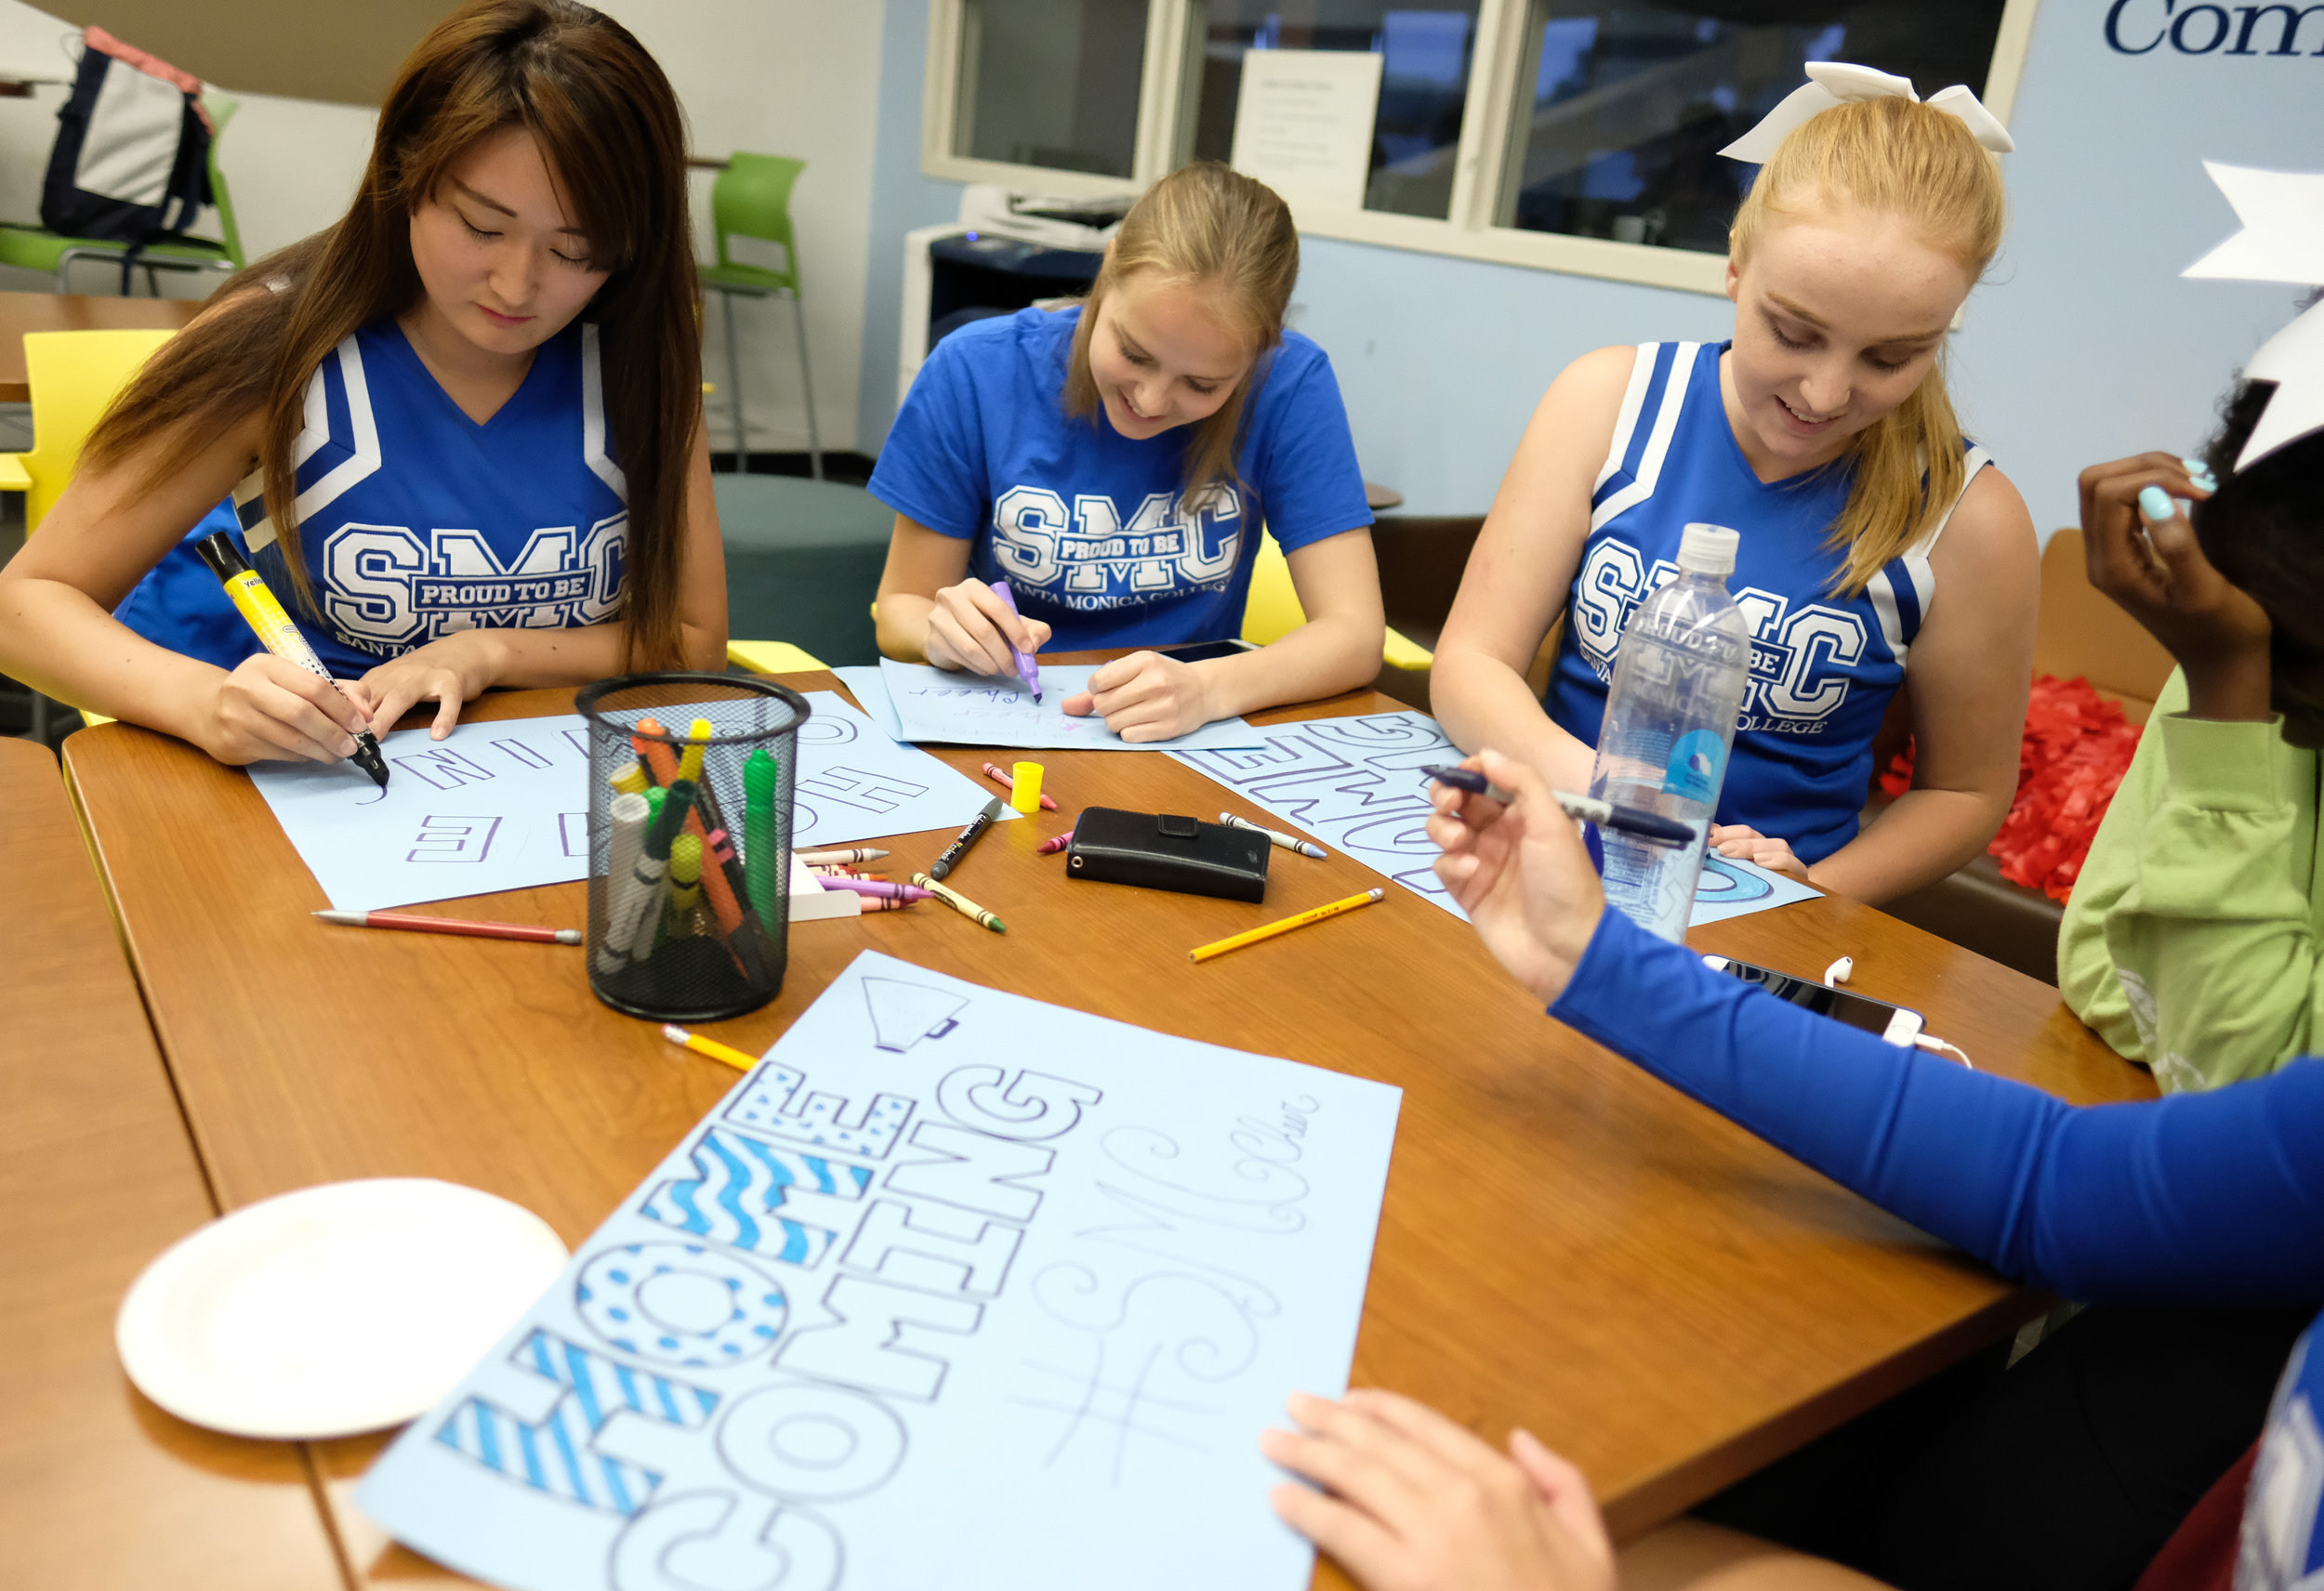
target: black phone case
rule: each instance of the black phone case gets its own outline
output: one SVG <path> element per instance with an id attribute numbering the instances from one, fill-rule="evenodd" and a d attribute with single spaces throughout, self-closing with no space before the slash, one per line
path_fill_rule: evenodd
<path id="1" fill-rule="evenodd" d="M 1183 815 L 1142 813 L 1091 807 L 1078 814 L 1067 855 L 1068 874 L 1075 878 L 1253 901 L 1263 900 L 1271 845 L 1263 833 L 1200 822 Z"/>

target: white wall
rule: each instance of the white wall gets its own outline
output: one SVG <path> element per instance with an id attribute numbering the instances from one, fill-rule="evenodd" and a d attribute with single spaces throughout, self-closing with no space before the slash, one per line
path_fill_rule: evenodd
<path id="1" fill-rule="evenodd" d="M 855 448 L 865 305 L 864 291 L 880 77 L 881 4 L 863 0 L 596 0 L 634 32 L 667 72 L 689 118 L 693 149 L 707 156 L 741 150 L 796 157 L 808 162 L 792 193 L 791 211 L 799 243 L 817 419 L 824 448 Z M 808 434 L 790 309 L 772 300 L 740 301 L 741 360 L 752 448 L 762 450 L 804 450 Z M 720 388 L 709 401 L 712 446 L 730 449 L 723 310 L 714 295 L 706 323 L 706 375 Z M 712 258 L 708 219 L 711 174 L 703 173 L 693 184 L 698 258 Z"/>
<path id="2" fill-rule="evenodd" d="M 822 445 L 842 450 L 856 446 L 866 258 L 879 73 L 881 7 L 874 0 L 613 0 L 602 7 L 628 26 L 666 69 L 689 119 L 693 149 L 707 155 L 745 150 L 795 156 L 809 162 L 792 195 Z M 369 109 L 241 93 L 241 109 L 220 144 L 220 160 L 252 258 L 329 225 L 344 212 L 369 153 L 376 115 Z M 803 450 L 808 433 L 793 324 L 787 305 L 746 301 L 741 305 L 742 371 L 751 445 L 759 450 Z M 31 99 L 0 99 L 0 219 L 34 220 L 62 87 Z M 78 29 L 15 0 L 0 0 L 0 71 L 66 79 L 73 69 L 57 43 Z M 721 310 L 714 301 L 706 324 L 706 375 L 720 388 L 711 401 L 713 446 L 732 447 L 722 404 L 729 389 Z M 697 258 L 710 259 L 709 173 L 697 173 L 693 188 Z M 50 279 L 0 270 L 0 286 L 45 288 Z M 111 291 L 97 267 L 74 282 Z"/>
<path id="3" fill-rule="evenodd" d="M 1955 350 L 1955 392 L 1965 420 L 2023 490 L 2043 532 L 2075 519 L 2074 476 L 2084 465 L 2152 447 L 2185 449 L 2203 440 L 2217 396 L 2263 337 L 2289 318 L 2293 294 L 2283 287 L 2178 280 L 2176 272 L 2236 229 L 2232 212 L 2200 170 L 2202 158 L 2290 169 L 2324 169 L 2323 17 L 2308 22 L 2300 56 L 2269 55 L 2272 30 L 2246 55 L 2185 55 L 2166 42 L 2145 54 L 2121 54 L 2105 39 L 2108 7 L 2093 0 L 2051 0 L 2040 8 L 2012 126 L 2020 152 L 2006 159 L 2015 220 L 1989 283 L 1974 295 Z M 1333 356 L 1367 476 L 1405 491 L 1410 514 L 1482 514 L 1540 393 L 1565 362 L 1597 346 L 1655 339 L 1723 337 L 1733 316 L 1724 299 L 1306 237 L 1294 322 Z M 882 119 L 873 258 L 899 248 L 903 226 L 946 217 L 959 190 L 918 176 L 917 137 L 907 148 Z M 2125 0 L 2117 36 L 2135 47 L 2164 27 L 2165 0 Z M 925 38 L 927 0 L 888 0 L 890 34 Z M 907 76 L 916 119 L 922 56 L 891 47 L 884 71 Z M 887 421 L 865 392 L 866 434 Z M 902 85 L 882 82 L 883 103 L 904 104 Z M 892 294 L 870 313 L 894 317 Z"/>

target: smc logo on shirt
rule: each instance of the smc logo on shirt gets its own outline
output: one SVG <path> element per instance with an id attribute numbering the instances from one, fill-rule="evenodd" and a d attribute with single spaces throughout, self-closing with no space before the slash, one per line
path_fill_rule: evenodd
<path id="1" fill-rule="evenodd" d="M 572 526 L 535 530 L 513 560 L 505 565 L 486 538 L 473 530 L 434 529 L 423 533 L 405 527 L 347 523 L 324 540 L 321 586 L 324 610 L 350 645 L 388 657 L 451 633 L 476 628 L 561 628 L 605 622 L 616 615 L 622 601 L 627 521 L 626 513 L 603 519 L 584 533 Z"/>
<path id="2" fill-rule="evenodd" d="M 1222 490 L 1203 493 L 1204 506 L 1190 510 L 1182 494 L 1161 491 L 1144 494 L 1126 519 L 1112 495 L 1079 493 L 1069 506 L 1059 492 L 1020 483 L 1002 492 L 995 501 L 992 556 L 1009 578 L 1077 611 L 1096 611 L 1150 601 L 1156 595 L 1222 586 L 1233 578 L 1241 554 L 1243 515 L 1235 493 Z"/>
<path id="3" fill-rule="evenodd" d="M 1794 604 L 1782 595 L 1747 586 L 1733 593 L 1750 627 L 1750 676 L 1737 729 L 1813 734 L 1847 701 L 1851 682 L 1845 671 L 1864 659 L 1868 634 L 1860 614 L 1816 603 Z M 1579 652 L 1602 681 L 1609 680 L 1622 631 L 1632 612 L 1651 593 L 1679 574 L 1675 562 L 1660 559 L 1648 567 L 1637 547 L 1608 538 L 1591 547 L 1576 585 L 1571 612 Z"/>

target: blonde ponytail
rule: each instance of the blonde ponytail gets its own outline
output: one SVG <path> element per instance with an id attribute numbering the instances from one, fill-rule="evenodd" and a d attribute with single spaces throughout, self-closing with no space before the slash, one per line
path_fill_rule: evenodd
<path id="1" fill-rule="evenodd" d="M 1101 309 L 1108 296 L 1131 277 L 1151 273 L 1163 281 L 1204 286 L 1214 311 L 1250 338 L 1255 363 L 1220 409 L 1194 426 L 1186 445 L 1184 492 L 1191 505 L 1213 490 L 1239 485 L 1235 458 L 1240 424 L 1264 353 L 1278 344 L 1299 268 L 1298 236 L 1287 206 L 1271 189 L 1219 162 L 1199 162 L 1182 167 L 1153 186 L 1126 216 L 1083 307 L 1073 342 L 1063 398 L 1066 414 L 1096 422 L 1103 406 L 1089 362 L 1089 341 Z"/>
<path id="2" fill-rule="evenodd" d="M 1759 172 L 1731 228 L 1730 254 L 1739 272 L 1769 225 L 1828 203 L 1844 203 L 1913 222 L 1927 243 L 1955 257 L 1975 277 L 1982 275 L 1999 246 L 2007 219 L 1999 164 L 1958 117 L 1896 95 L 1840 104 L 1792 130 Z M 1847 551 L 1835 590 L 1852 598 L 1889 561 L 1916 545 L 1947 513 L 1964 485 L 1963 438 L 1947 389 L 1943 349 L 1912 395 L 1851 440 L 1855 475 L 1849 498 L 1832 526 L 1829 545 Z"/>

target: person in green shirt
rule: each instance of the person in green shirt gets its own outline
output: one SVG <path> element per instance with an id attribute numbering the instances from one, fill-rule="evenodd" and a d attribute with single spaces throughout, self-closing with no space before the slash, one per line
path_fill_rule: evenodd
<path id="1" fill-rule="evenodd" d="M 2324 861 L 2317 845 L 2319 747 L 2324 747 L 2324 429 L 2245 459 L 2246 446 L 2279 384 L 2247 380 L 2228 400 L 2223 427 L 2199 461 L 2149 454 L 2093 467 L 2079 480 L 2091 581 L 2156 636 L 2178 662 L 2076 882 L 2058 940 L 2058 984 L 2068 1006 L 2124 1057 L 2147 1065 L 2165 1092 L 2201 1090 L 2266 1074 L 2324 1043 Z"/>

